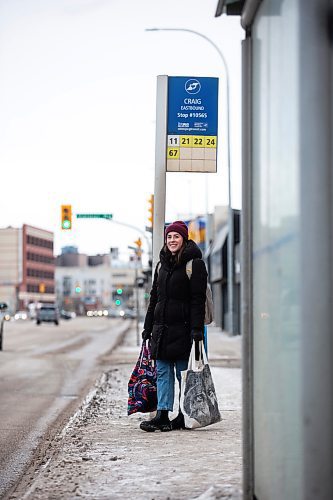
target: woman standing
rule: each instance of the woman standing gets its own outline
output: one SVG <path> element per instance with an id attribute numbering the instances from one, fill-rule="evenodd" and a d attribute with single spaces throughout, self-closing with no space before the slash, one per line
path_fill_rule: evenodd
<path id="1" fill-rule="evenodd" d="M 180 386 L 181 376 L 180 372 L 187 369 L 188 361 L 193 340 L 197 342 L 203 339 L 207 274 L 201 251 L 194 241 L 188 239 L 188 229 L 184 221 L 175 221 L 165 229 L 165 244 L 160 252 L 160 261 L 156 267 L 142 336 L 143 340 L 150 340 L 151 344 L 152 356 L 156 361 L 157 371 L 157 395 L 158 399 L 157 414 L 152 420 L 141 422 L 140 427 L 143 431 L 152 432 L 156 430 L 168 431 L 185 428 L 183 415 L 180 411 L 175 420 L 169 421 L 168 411 L 173 411 L 174 399 L 175 373 Z M 192 259 L 192 274 L 190 280 L 186 271 L 186 263 Z"/>

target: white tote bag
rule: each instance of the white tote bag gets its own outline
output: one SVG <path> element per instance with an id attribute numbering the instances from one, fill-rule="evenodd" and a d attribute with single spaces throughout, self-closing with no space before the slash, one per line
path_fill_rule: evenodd
<path id="1" fill-rule="evenodd" d="M 191 429 L 208 426 L 221 420 L 215 389 L 205 350 L 201 340 L 199 346 L 200 357 L 199 361 L 195 361 L 195 343 L 193 342 L 187 370 L 181 372 L 181 392 L 180 405 L 185 421 L 185 427 Z"/>

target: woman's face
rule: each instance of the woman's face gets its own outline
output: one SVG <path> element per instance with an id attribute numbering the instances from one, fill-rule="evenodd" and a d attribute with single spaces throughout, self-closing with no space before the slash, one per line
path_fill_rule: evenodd
<path id="1" fill-rule="evenodd" d="M 183 238 L 179 233 L 171 231 L 167 235 L 166 241 L 167 247 L 172 254 L 174 255 L 179 251 L 183 244 Z"/>

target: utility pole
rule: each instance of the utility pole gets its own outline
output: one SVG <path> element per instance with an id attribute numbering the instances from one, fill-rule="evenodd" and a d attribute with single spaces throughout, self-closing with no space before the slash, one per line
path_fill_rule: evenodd
<path id="1" fill-rule="evenodd" d="M 5 312 L 7 309 L 7 304 L 5 303 L 0 303 L 0 351 L 2 350 L 3 346 L 3 332 L 4 326 Z"/>
<path id="2" fill-rule="evenodd" d="M 136 246 L 128 246 L 129 249 L 134 250 L 135 266 L 135 279 L 134 286 L 135 292 L 136 314 L 136 334 L 137 346 L 141 345 L 140 344 L 140 339 L 139 322 L 140 318 L 139 303 L 139 296 L 138 275 L 138 271 L 139 263 L 141 260 L 141 253 L 142 255 L 141 247 L 142 243 L 140 238 L 138 238 L 135 242 Z"/>

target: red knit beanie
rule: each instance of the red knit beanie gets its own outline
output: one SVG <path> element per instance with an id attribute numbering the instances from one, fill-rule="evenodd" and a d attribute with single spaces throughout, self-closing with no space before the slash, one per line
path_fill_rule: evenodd
<path id="1" fill-rule="evenodd" d="M 183 221 L 176 221 L 167 226 L 167 227 L 165 231 L 165 237 L 167 237 L 167 234 L 171 232 L 176 232 L 180 234 L 185 240 L 188 240 L 188 229 L 186 225 Z"/>

